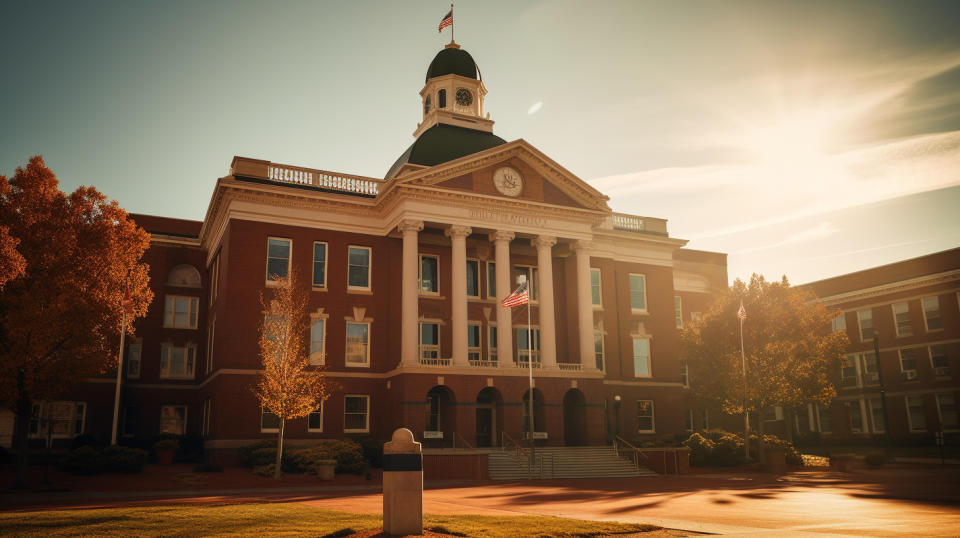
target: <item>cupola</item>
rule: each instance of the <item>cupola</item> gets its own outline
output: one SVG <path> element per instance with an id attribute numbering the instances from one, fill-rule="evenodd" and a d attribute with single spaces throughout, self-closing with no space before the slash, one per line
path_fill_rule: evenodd
<path id="1" fill-rule="evenodd" d="M 492 133 L 493 122 L 484 110 L 484 97 L 487 92 L 481 78 L 480 71 L 471 55 L 457 44 L 451 41 L 444 49 L 437 53 L 427 70 L 424 88 L 420 91 L 422 106 L 422 120 L 413 134 L 416 137 L 437 124 L 457 126 Z"/>

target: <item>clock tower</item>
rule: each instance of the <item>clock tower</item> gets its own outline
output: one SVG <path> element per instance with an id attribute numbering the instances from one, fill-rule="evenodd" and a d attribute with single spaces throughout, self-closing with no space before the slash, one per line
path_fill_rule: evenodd
<path id="1" fill-rule="evenodd" d="M 428 69 L 424 86 L 420 93 L 423 113 L 422 120 L 413 134 L 416 138 L 425 131 L 438 124 L 452 125 L 492 133 L 494 123 L 484 109 L 484 98 L 487 91 L 482 81 L 479 70 L 470 54 L 461 48 L 458 44 L 451 42 L 435 56 Z"/>

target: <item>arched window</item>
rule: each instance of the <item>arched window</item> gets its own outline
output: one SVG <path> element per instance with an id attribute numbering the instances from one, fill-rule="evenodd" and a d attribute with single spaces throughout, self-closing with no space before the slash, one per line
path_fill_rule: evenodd
<path id="1" fill-rule="evenodd" d="M 441 109 L 446 107 L 446 93 L 445 89 L 441 89 L 438 93 L 438 108 L 442 108 Z"/>
<path id="2" fill-rule="evenodd" d="M 431 99 L 430 95 L 427 95 L 424 102 L 424 115 L 428 114 L 430 110 L 431 103 Z"/>
<path id="3" fill-rule="evenodd" d="M 181 264 L 172 268 L 168 274 L 167 285 L 173 286 L 197 288 L 201 287 L 201 278 L 199 273 L 196 268 L 188 264 Z"/>

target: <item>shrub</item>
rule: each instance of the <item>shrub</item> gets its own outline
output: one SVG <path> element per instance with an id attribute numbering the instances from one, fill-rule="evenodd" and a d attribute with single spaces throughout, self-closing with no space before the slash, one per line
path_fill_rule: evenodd
<path id="1" fill-rule="evenodd" d="M 697 433 L 692 433 L 690 437 L 683 441 L 682 445 L 690 449 L 691 464 L 695 466 L 700 466 L 707 465 L 711 459 L 711 455 L 716 445 L 715 441 L 705 438 Z"/>
<path id="2" fill-rule="evenodd" d="M 346 439 L 344 440 L 325 440 L 314 446 L 293 451 L 285 455 L 289 462 L 290 467 L 298 470 L 290 472 L 313 472 L 314 466 L 318 460 L 337 460 L 336 472 L 343 473 L 362 474 L 366 468 L 367 464 L 360 444 L 352 440 Z"/>
<path id="3" fill-rule="evenodd" d="M 793 444 L 786 440 L 780 438 L 774 435 L 765 435 L 764 437 L 766 448 L 776 448 L 784 450 L 785 454 L 785 460 L 786 464 L 790 465 L 803 466 L 803 461 L 801 453 L 795 448 Z M 758 444 L 759 437 L 751 436 L 751 450 L 759 450 Z"/>
<path id="4" fill-rule="evenodd" d="M 383 448 L 384 442 L 373 438 L 362 438 L 357 440 L 362 448 L 363 454 L 370 467 L 377 468 L 382 467 Z"/>
<path id="5" fill-rule="evenodd" d="M 108 472 L 133 473 L 140 473 L 148 457 L 147 451 L 139 449 L 116 446 L 108 446 L 103 449 L 102 454 Z"/>
<path id="6" fill-rule="evenodd" d="M 885 464 L 887 460 L 887 455 L 883 452 L 870 452 L 865 455 L 864 460 L 867 465 L 871 467 L 877 467 L 881 466 Z"/>
<path id="7" fill-rule="evenodd" d="M 269 477 L 273 477 L 274 473 L 275 463 L 264 465 L 254 467 L 252 472 L 257 475 L 262 476 Z"/>
<path id="8" fill-rule="evenodd" d="M 254 444 L 242 447 L 238 449 L 239 465 L 250 468 L 269 464 L 274 462 L 276 441 L 265 440 Z M 274 450 L 271 454 L 263 449 Z"/>
<path id="9" fill-rule="evenodd" d="M 76 449 L 85 446 L 90 446 L 96 448 L 100 448 L 105 445 L 101 441 L 101 440 L 94 436 L 89 434 L 83 434 L 73 437 L 71 449 Z"/>
<path id="10" fill-rule="evenodd" d="M 85 475 L 90 475 L 108 472 L 131 473 L 140 473 L 149 453 L 143 450 L 117 446 L 109 446 L 102 449 L 98 449 L 91 446 L 84 446 L 70 452 L 60 463 L 60 469 L 74 474 Z"/>
<path id="11" fill-rule="evenodd" d="M 169 450 L 174 450 L 174 451 L 179 449 L 179 442 L 175 439 L 168 438 L 164 438 L 159 440 L 154 443 L 153 448 L 154 452 L 164 451 Z"/>
<path id="12" fill-rule="evenodd" d="M 709 465 L 728 466 L 733 466 L 743 462 L 744 458 L 744 448 L 743 439 L 734 433 L 724 432 L 713 441 L 715 444 L 709 460 Z"/>
<path id="13" fill-rule="evenodd" d="M 102 452 L 91 446 L 82 446 L 70 452 L 60 463 L 60 469 L 74 474 L 83 475 L 90 475 L 103 473 L 106 468 L 106 464 Z"/>

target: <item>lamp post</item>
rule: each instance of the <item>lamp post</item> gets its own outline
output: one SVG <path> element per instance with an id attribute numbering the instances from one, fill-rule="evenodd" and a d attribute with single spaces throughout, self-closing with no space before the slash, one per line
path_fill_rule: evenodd
<path id="1" fill-rule="evenodd" d="M 880 360 L 879 345 L 879 336 L 874 328 L 873 343 L 878 374 L 878 379 L 880 386 L 880 395 L 884 424 L 884 430 L 888 450 L 892 445 L 890 432 L 890 428 L 886 398 L 882 364 Z"/>
<path id="2" fill-rule="evenodd" d="M 616 440 L 619 436 L 620 422 L 619 418 L 620 414 L 621 400 L 621 396 L 618 394 L 614 396 L 615 426 L 614 424 L 615 438 L 615 444 Z"/>

